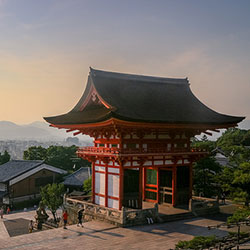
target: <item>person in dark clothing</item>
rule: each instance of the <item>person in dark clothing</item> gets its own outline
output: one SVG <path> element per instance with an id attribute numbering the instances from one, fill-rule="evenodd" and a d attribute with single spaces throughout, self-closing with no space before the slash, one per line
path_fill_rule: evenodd
<path id="1" fill-rule="evenodd" d="M 82 223 L 83 211 L 84 210 L 79 210 L 78 213 L 78 222 L 77 226 L 79 226 L 83 227 Z"/>

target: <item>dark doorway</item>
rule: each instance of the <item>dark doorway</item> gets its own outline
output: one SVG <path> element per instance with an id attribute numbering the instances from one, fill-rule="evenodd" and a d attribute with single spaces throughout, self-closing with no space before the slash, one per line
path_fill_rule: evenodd
<path id="1" fill-rule="evenodd" d="M 172 171 L 170 170 L 160 170 L 160 203 L 164 204 L 165 203 L 172 204 Z"/>
<path id="2" fill-rule="evenodd" d="M 141 208 L 141 195 L 139 192 L 139 170 L 133 170 L 127 169 L 125 170 L 124 171 L 124 190 L 123 205 L 124 207 L 135 208 Z"/>
<path id="3" fill-rule="evenodd" d="M 178 166 L 177 169 L 177 205 L 188 205 L 189 201 L 189 166 Z"/>

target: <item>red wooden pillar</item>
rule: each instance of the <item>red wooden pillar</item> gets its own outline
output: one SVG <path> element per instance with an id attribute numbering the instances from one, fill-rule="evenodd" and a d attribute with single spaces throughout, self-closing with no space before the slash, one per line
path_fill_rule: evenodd
<path id="1" fill-rule="evenodd" d="M 95 203 L 95 162 L 92 162 L 92 203 L 96 204 Z"/>
<path id="2" fill-rule="evenodd" d="M 158 167 L 157 170 L 157 203 L 159 203 L 160 199 L 160 184 L 159 175 L 159 171 L 160 171 Z"/>
<path id="3" fill-rule="evenodd" d="M 108 207 L 108 164 L 105 164 L 105 207 Z"/>
<path id="4" fill-rule="evenodd" d="M 122 166 L 120 164 L 119 169 L 120 173 L 119 178 L 119 210 L 121 210 L 123 202 L 123 196 L 124 190 L 123 186 L 124 182 L 124 170 Z"/>
<path id="5" fill-rule="evenodd" d="M 172 205 L 175 206 L 176 204 L 177 187 L 177 171 L 176 164 L 173 168 L 172 175 Z"/>
<path id="6" fill-rule="evenodd" d="M 145 199 L 145 195 L 146 181 L 146 169 L 147 168 L 143 167 L 143 185 L 142 196 L 143 202 Z"/>
<path id="7" fill-rule="evenodd" d="M 142 179 L 143 175 L 142 171 L 143 173 L 143 169 L 141 166 L 139 169 L 139 201 L 138 208 L 141 209 L 142 207 L 142 198 L 143 188 L 142 186 L 143 182 L 143 177 Z"/>
<path id="8" fill-rule="evenodd" d="M 192 193 L 193 183 L 193 169 L 192 164 L 190 164 L 189 169 L 189 199 L 193 198 L 192 197 Z"/>

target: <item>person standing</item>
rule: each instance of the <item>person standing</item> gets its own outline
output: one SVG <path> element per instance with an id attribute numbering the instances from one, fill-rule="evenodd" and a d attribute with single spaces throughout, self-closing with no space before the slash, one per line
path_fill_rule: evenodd
<path id="1" fill-rule="evenodd" d="M 78 222 L 77 226 L 79 226 L 83 227 L 82 223 L 83 211 L 84 210 L 79 210 L 78 213 Z"/>
<path id="2" fill-rule="evenodd" d="M 67 210 L 64 210 L 63 214 L 64 228 L 64 229 L 68 229 L 66 228 L 68 217 L 68 215 Z"/>
<path id="3" fill-rule="evenodd" d="M 0 212 L 1 219 L 3 219 L 3 216 L 4 212 L 3 207 L 1 207 Z"/>
<path id="4" fill-rule="evenodd" d="M 8 205 L 6 212 L 8 215 L 10 212 L 10 207 Z"/>
<path id="5" fill-rule="evenodd" d="M 30 220 L 28 227 L 29 233 L 32 233 L 33 229 L 33 220 Z"/>

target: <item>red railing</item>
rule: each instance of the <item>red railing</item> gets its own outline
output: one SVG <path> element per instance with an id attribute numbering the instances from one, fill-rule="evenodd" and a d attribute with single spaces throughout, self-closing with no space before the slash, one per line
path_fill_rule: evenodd
<path id="1" fill-rule="evenodd" d="M 173 149 L 170 150 L 166 148 L 153 148 L 147 149 L 143 148 L 137 149 L 139 148 L 131 149 L 133 148 L 125 149 L 115 148 L 95 147 L 81 147 L 83 148 L 78 148 L 77 153 L 80 154 L 99 154 L 108 155 L 113 154 L 111 155 L 126 154 L 153 154 L 180 153 L 184 153 L 184 152 L 189 154 L 196 153 L 204 153 L 207 151 L 199 149 L 195 148 L 189 149 L 191 148 L 175 149 L 177 148 Z"/>

